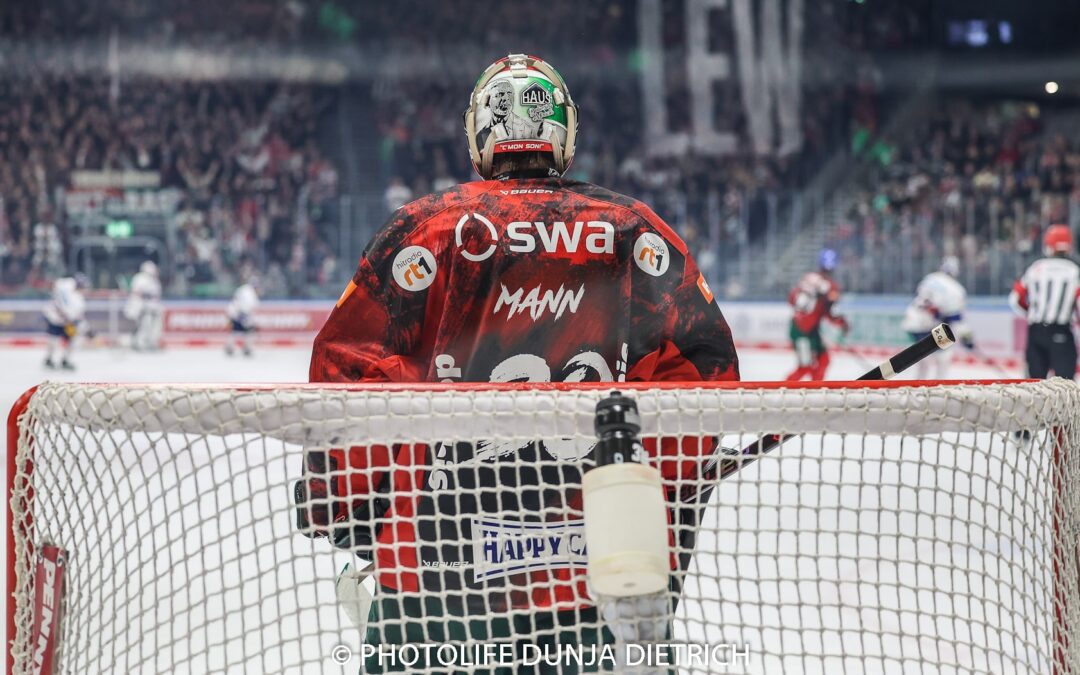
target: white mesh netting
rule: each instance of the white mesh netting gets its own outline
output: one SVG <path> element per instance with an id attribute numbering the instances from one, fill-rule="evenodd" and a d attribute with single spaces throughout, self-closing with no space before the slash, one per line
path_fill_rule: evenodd
<path id="1" fill-rule="evenodd" d="M 30 671 L 34 545 L 51 542 L 68 551 L 58 664 L 63 672 L 470 672 L 577 672 L 591 670 L 564 647 L 611 643 L 610 627 L 588 601 L 580 529 L 580 477 L 595 438 L 592 412 L 608 388 L 493 389 L 443 386 L 396 388 L 134 386 L 47 384 L 40 387 L 19 419 L 17 473 L 10 505 L 15 524 L 15 672 Z M 618 385 L 638 402 L 647 445 L 664 474 L 672 507 L 675 567 L 662 644 L 681 665 L 637 672 L 1080 672 L 1077 600 L 1078 467 L 1080 391 L 1071 381 L 989 385 L 692 388 L 676 389 Z M 346 617 L 335 598 L 335 577 L 344 564 L 358 561 L 348 548 L 377 555 L 379 589 L 364 637 Z M 783 446 L 722 481 L 708 477 L 714 436 L 727 448 L 741 448 L 769 431 L 792 435 Z M 444 651 L 401 651 L 402 645 L 456 645 Z"/>

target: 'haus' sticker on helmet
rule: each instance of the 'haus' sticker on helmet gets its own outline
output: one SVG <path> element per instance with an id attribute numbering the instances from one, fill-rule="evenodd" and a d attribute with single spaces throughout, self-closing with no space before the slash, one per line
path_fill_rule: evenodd
<path id="1" fill-rule="evenodd" d="M 554 107 L 550 92 L 537 82 L 533 82 L 521 92 L 520 97 L 521 104 L 529 107 L 528 112 L 529 119 L 536 123 L 540 122 L 554 113 Z"/>
<path id="2" fill-rule="evenodd" d="M 544 105 L 550 101 L 550 93 L 539 84 L 535 82 L 521 91 L 521 103 L 524 105 Z"/>

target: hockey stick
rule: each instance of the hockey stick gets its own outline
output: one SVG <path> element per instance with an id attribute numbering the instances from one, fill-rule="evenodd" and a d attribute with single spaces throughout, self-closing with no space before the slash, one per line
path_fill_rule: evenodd
<path id="1" fill-rule="evenodd" d="M 1008 378 L 1016 376 L 1010 373 L 995 360 L 982 352 L 976 348 L 973 347 L 968 350 L 974 356 L 985 365 L 990 367 L 1001 376 Z"/>
<path id="2" fill-rule="evenodd" d="M 928 356 L 955 345 L 955 337 L 949 325 L 943 323 L 934 328 L 927 336 L 860 376 L 856 381 L 870 381 L 887 380 L 911 367 Z M 771 451 L 783 443 L 787 438 L 777 434 L 768 434 L 742 449 L 737 455 L 725 453 L 726 457 L 713 466 L 706 469 L 706 477 L 710 478 L 714 475 L 722 480 Z"/>
<path id="3" fill-rule="evenodd" d="M 853 357 L 858 362 L 859 366 L 868 370 L 872 367 L 869 361 L 850 346 L 838 344 L 834 347 L 839 351 Z"/>
<path id="4" fill-rule="evenodd" d="M 720 446 L 715 461 L 706 466 L 701 477 L 701 482 L 714 482 L 705 489 L 696 489 L 698 484 L 687 486 L 679 496 L 682 504 L 676 508 L 676 519 L 682 532 L 678 536 L 681 551 L 679 563 L 683 570 L 687 569 L 694 545 L 696 523 L 700 520 L 700 512 L 710 499 L 717 480 L 723 480 L 781 445 L 792 436 L 784 436 L 780 434 L 767 434 L 739 451 L 726 449 Z M 941 323 L 925 337 L 860 376 L 856 381 L 874 381 L 887 380 L 906 370 L 932 354 L 950 348 L 955 342 L 955 336 L 949 324 Z"/>

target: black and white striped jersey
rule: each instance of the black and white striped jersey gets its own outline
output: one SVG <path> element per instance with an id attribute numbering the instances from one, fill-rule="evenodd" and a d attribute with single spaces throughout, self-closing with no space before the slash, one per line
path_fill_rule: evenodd
<path id="1" fill-rule="evenodd" d="M 1020 279 L 1016 281 L 1009 297 L 1009 304 L 1017 313 L 1027 318 L 1029 324 L 1045 324 L 1070 325 L 1078 308 L 1078 296 L 1080 296 L 1080 266 L 1071 259 L 1063 257 L 1047 257 L 1038 260 L 1031 264 Z"/>

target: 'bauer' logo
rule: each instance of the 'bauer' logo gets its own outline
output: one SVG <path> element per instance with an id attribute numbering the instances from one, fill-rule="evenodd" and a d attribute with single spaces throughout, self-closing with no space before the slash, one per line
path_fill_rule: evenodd
<path id="1" fill-rule="evenodd" d="M 425 289 L 433 283 L 437 270 L 436 259 L 428 249 L 420 246 L 410 246 L 403 249 L 396 255 L 392 264 L 392 273 L 397 284 L 405 290 L 413 292 Z"/>
<path id="2" fill-rule="evenodd" d="M 635 264 L 641 269 L 652 276 L 661 276 L 667 271 L 670 261 L 668 246 L 661 236 L 653 233 L 642 233 L 635 242 L 633 255 Z"/>

